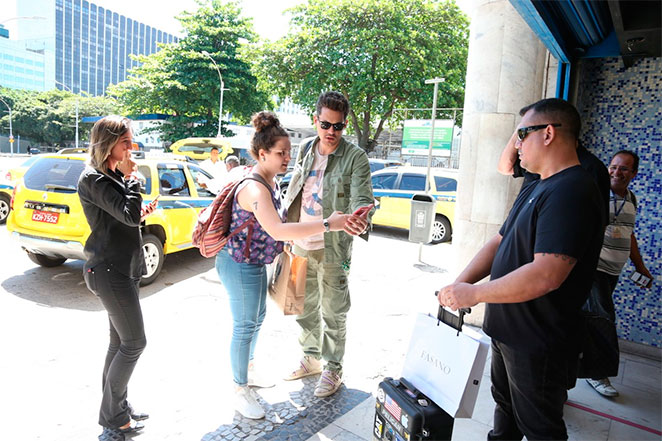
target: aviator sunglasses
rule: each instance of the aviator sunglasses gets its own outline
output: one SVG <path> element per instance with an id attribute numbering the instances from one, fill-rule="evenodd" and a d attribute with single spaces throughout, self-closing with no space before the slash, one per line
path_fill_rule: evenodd
<path id="1" fill-rule="evenodd" d="M 335 131 L 341 131 L 345 128 L 345 124 L 343 122 L 333 123 L 332 123 L 325 121 L 320 120 L 319 122 L 320 126 L 323 130 L 327 130 L 331 127 L 333 127 Z"/>
<path id="2" fill-rule="evenodd" d="M 535 125 L 532 126 L 524 127 L 517 129 L 517 139 L 521 142 L 525 139 L 528 134 L 538 130 L 543 129 L 550 125 L 554 127 L 559 127 L 563 126 L 559 123 L 551 123 L 547 124 Z"/>

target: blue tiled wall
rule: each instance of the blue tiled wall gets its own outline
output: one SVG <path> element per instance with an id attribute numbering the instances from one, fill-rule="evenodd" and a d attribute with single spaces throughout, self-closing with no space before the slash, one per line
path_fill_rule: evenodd
<path id="1" fill-rule="evenodd" d="M 583 122 L 582 139 L 588 148 L 608 166 L 612 155 L 620 149 L 634 150 L 640 157 L 639 172 L 630 185 L 638 200 L 638 208 L 635 232 L 641 254 L 648 269 L 656 278 L 662 274 L 661 262 L 662 228 L 661 220 L 662 204 L 662 109 L 662 58 L 645 58 L 626 69 L 619 57 L 584 61 L 581 68 L 577 106 Z M 619 337 L 630 341 L 662 348 L 662 303 L 661 299 L 662 283 L 659 278 L 653 282 L 653 286 L 650 290 L 639 288 L 626 277 L 635 269 L 629 261 L 622 273 L 614 295 L 617 317 Z"/>

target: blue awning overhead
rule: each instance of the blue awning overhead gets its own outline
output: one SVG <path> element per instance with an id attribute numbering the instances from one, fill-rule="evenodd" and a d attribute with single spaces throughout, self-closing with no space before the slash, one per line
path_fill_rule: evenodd
<path id="1" fill-rule="evenodd" d="M 641 57 L 661 55 L 661 42 L 662 0 L 510 0 L 514 7 L 546 46 L 553 56 L 563 63 L 572 63 L 575 59 L 616 56 L 622 56 L 626 66 L 631 65 L 633 61 Z"/>

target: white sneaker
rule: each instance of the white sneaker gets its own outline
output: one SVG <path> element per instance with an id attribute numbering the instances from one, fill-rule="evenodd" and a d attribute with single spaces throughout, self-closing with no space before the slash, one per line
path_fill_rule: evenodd
<path id="1" fill-rule="evenodd" d="M 275 382 L 267 378 L 258 371 L 256 371 L 253 363 L 251 362 L 248 367 L 247 377 L 248 383 L 247 385 L 249 386 L 261 388 L 270 388 L 275 386 Z"/>
<path id="2" fill-rule="evenodd" d="M 235 386 L 235 410 L 245 417 L 251 419 L 261 419 L 265 417 L 265 412 L 252 393 L 252 392 L 248 386 Z"/>
<path id="3" fill-rule="evenodd" d="M 619 395 L 618 391 L 612 386 L 608 378 L 596 380 L 590 379 L 586 379 L 587 383 L 590 385 L 600 394 L 607 397 L 615 397 Z"/>

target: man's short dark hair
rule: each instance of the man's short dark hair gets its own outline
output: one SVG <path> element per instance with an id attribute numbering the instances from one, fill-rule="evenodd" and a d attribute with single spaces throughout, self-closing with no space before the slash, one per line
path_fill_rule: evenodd
<path id="1" fill-rule="evenodd" d="M 342 93 L 334 91 L 330 91 L 321 93 L 317 101 L 316 108 L 317 117 L 319 116 L 323 108 L 325 107 L 331 110 L 341 112 L 343 115 L 343 120 L 347 119 L 350 107 L 347 99 Z"/>
<path id="2" fill-rule="evenodd" d="M 639 159 L 638 155 L 634 152 L 629 150 L 620 150 L 612 156 L 612 159 L 616 156 L 620 154 L 630 155 L 632 157 L 633 161 L 633 167 L 635 172 L 637 172 L 638 171 Z"/>
<path id="3" fill-rule="evenodd" d="M 579 114 L 576 108 L 571 104 L 564 100 L 556 98 L 544 99 L 524 107 L 520 111 L 520 116 L 524 116 L 528 111 L 533 110 L 535 114 L 543 115 L 549 119 L 546 123 L 560 123 L 563 130 L 572 135 L 575 139 L 579 138 L 581 126 L 581 122 Z"/>
<path id="4" fill-rule="evenodd" d="M 212 146 L 210 150 L 210 154 L 213 150 L 219 151 L 219 148 L 215 146 Z"/>

